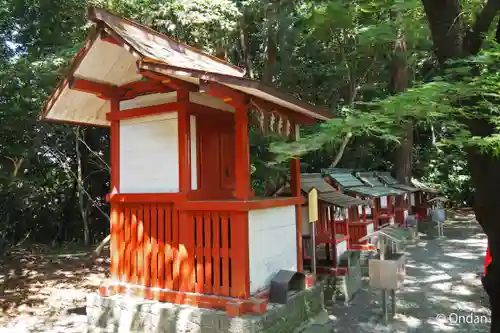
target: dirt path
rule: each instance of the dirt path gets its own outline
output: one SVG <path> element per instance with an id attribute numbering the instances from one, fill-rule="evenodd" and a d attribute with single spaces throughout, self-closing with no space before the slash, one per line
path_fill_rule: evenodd
<path id="1" fill-rule="evenodd" d="M 382 325 L 380 305 L 380 294 L 365 287 L 348 306 L 338 303 L 329 310 L 329 317 L 307 329 L 307 333 L 339 332 L 343 333 L 414 332 L 430 333 L 435 332 L 488 332 L 488 325 L 484 323 L 452 323 L 459 320 L 474 319 L 471 315 L 475 315 L 477 320 L 484 320 L 481 315 L 488 317 L 487 303 L 478 274 L 482 270 L 486 241 L 477 224 L 470 217 L 461 221 L 450 221 L 445 228 L 445 239 L 439 240 L 430 234 L 425 236 L 416 244 L 407 247 L 407 276 L 403 289 L 397 293 L 398 314 L 389 326 Z M 44 254 L 40 255 L 21 254 L 15 256 L 6 264 L 0 277 L 0 304 L 2 311 L 0 318 L 0 333 L 24 333 L 33 332 L 56 333 L 81 333 L 86 331 L 84 308 L 86 293 L 96 289 L 99 282 L 105 275 L 106 265 L 102 262 L 91 268 L 84 268 L 85 259 L 77 254 L 67 255 Z"/>
<path id="2" fill-rule="evenodd" d="M 0 277 L 0 304 L 2 311 L 0 317 L 0 333 L 23 333 L 33 332 L 56 333 L 81 333 L 86 331 L 85 301 L 87 292 L 96 290 L 99 283 L 104 276 L 107 269 L 104 259 L 98 259 L 93 267 L 86 268 L 86 252 L 71 253 L 47 253 L 33 254 L 29 252 L 16 253 L 3 265 Z"/>
<path id="3" fill-rule="evenodd" d="M 486 242 L 486 238 L 471 215 L 457 220 L 448 221 L 444 229 L 445 239 L 437 239 L 433 231 L 422 237 L 418 244 L 407 246 L 406 251 L 408 256 L 407 265 L 407 276 L 402 290 L 397 292 L 397 315 L 389 326 L 382 324 L 380 303 L 381 299 L 380 292 L 375 292 L 366 287 L 356 296 L 350 305 L 345 306 L 337 302 L 329 311 L 329 323 L 320 323 L 305 331 L 309 333 L 330 332 L 354 333 L 371 332 L 420 332 L 424 333 L 437 332 L 489 332 L 489 326 L 486 322 L 489 318 L 488 302 L 481 285 L 479 274 L 483 267 Z"/>

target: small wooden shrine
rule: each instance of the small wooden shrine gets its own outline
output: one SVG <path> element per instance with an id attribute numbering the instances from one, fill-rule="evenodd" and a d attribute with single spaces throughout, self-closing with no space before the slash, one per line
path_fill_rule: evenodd
<path id="1" fill-rule="evenodd" d="M 292 96 L 244 77 L 243 70 L 137 23 L 100 9 L 90 8 L 89 17 L 95 24 L 85 44 L 72 61 L 66 76 L 58 85 L 43 111 L 42 119 L 66 123 L 110 127 L 111 185 L 109 198 L 111 209 L 111 282 L 101 287 L 101 296 L 127 294 L 158 301 L 224 310 L 232 317 L 246 312 L 261 313 L 266 311 L 267 299 L 258 296 L 265 293 L 273 276 L 281 270 L 303 272 L 302 255 L 302 204 L 299 159 L 291 160 L 291 197 L 269 198 L 255 197 L 250 182 L 249 125 L 254 122 L 263 132 L 273 132 L 293 141 L 299 136 L 299 125 L 330 119 L 327 111 L 303 102 Z"/>
<path id="2" fill-rule="evenodd" d="M 316 266 L 318 273 L 334 275 L 344 275 L 347 273 L 346 269 L 338 267 L 341 255 L 347 250 L 360 247 L 358 239 L 364 236 L 362 225 L 359 217 L 358 210 L 358 206 L 368 206 L 369 202 L 356 198 L 342 194 L 330 185 L 324 181 L 320 173 L 316 174 L 301 174 L 301 187 L 302 193 L 306 200 L 303 206 L 302 218 L 303 216 L 302 229 L 304 244 L 304 267 L 311 268 L 312 252 L 315 247 L 317 255 Z M 311 229 L 311 225 L 307 219 L 308 213 L 308 204 L 307 200 L 308 194 L 314 187 L 318 192 L 318 202 L 319 220 L 314 224 L 315 238 L 315 246 L 312 244 Z"/>
<path id="3" fill-rule="evenodd" d="M 429 204 L 429 200 L 436 197 L 439 193 L 439 191 L 435 189 L 430 187 L 423 183 L 417 180 L 412 178 L 411 183 L 414 187 L 419 189 L 419 191 L 415 193 L 415 210 L 416 208 L 415 214 L 417 214 L 420 220 L 425 220 L 429 216 L 430 212 L 431 205 Z"/>
<path id="4" fill-rule="evenodd" d="M 393 219 L 398 225 L 403 225 L 407 215 L 408 215 L 407 200 L 407 194 L 405 191 L 398 188 L 390 187 L 380 181 L 376 173 L 371 171 L 369 172 L 356 172 L 355 175 L 359 179 L 366 185 L 371 187 L 383 195 L 376 199 L 375 200 L 375 210 L 379 212 L 378 217 L 378 227 L 389 222 Z"/>
<path id="5" fill-rule="evenodd" d="M 359 227 L 363 230 L 362 235 L 360 233 L 360 238 L 370 233 L 374 232 L 378 225 L 379 217 L 380 213 L 378 208 L 380 205 L 377 201 L 380 197 L 387 196 L 387 190 L 380 192 L 380 189 L 367 186 L 352 174 L 353 170 L 334 168 L 322 170 L 322 174 L 327 183 L 328 183 L 341 193 L 370 202 L 368 206 L 358 206 L 358 209 L 357 213 L 360 218 Z M 361 245 L 361 249 L 365 249 L 364 246 L 368 244 L 367 241 L 360 242 L 356 240 L 352 239 L 353 249 Z"/>
<path id="6" fill-rule="evenodd" d="M 403 212 L 403 221 L 405 221 L 407 216 L 410 214 L 414 215 L 417 214 L 417 203 L 416 198 L 422 190 L 416 187 L 398 182 L 396 179 L 391 176 L 390 172 L 377 172 L 376 174 L 381 181 L 388 186 L 405 191 L 406 193 L 403 197 L 399 196 L 396 199 L 396 204 L 398 204 L 398 200 L 403 201 L 399 204 L 404 207 Z"/>

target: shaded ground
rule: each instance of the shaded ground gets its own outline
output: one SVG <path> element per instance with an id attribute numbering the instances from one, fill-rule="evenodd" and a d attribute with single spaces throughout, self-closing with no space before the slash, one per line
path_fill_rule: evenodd
<path id="1" fill-rule="evenodd" d="M 349 333 L 376 332 L 488 332 L 488 323 L 450 323 L 460 319 L 455 314 L 465 321 L 465 316 L 475 315 L 477 319 L 482 315 L 488 316 L 487 302 L 478 274 L 483 267 L 486 239 L 472 216 L 447 221 L 444 239 L 436 239 L 435 232 L 431 231 L 416 244 L 407 247 L 407 276 L 403 289 L 398 292 L 398 313 L 393 322 L 387 326 L 382 324 L 380 305 L 380 294 L 365 287 L 347 307 L 339 302 L 329 309 L 329 317 L 306 330 L 307 333 L 334 332 Z M 84 253 L 65 254 L 20 252 L 13 255 L 0 270 L 0 304 L 2 311 L 0 318 L 0 333 L 42 332 L 47 333 L 80 333 L 86 331 L 84 306 L 86 293 L 95 290 L 101 279 L 105 277 L 106 265 L 101 259 L 91 268 L 85 268 L 86 259 Z"/>
<path id="2" fill-rule="evenodd" d="M 329 309 L 329 323 L 320 322 L 306 331 L 307 333 L 320 332 L 420 332 L 424 333 L 437 332 L 489 332 L 489 313 L 487 297 L 482 288 L 479 275 L 483 267 L 486 244 L 486 238 L 472 216 L 461 216 L 446 222 L 444 230 L 445 239 L 437 239 L 435 231 L 431 230 L 415 245 L 409 245 L 406 250 L 408 256 L 407 265 L 407 276 L 403 288 L 397 294 L 397 314 L 393 322 L 386 326 L 381 318 L 380 293 L 370 290 L 367 286 L 358 294 L 348 306 L 337 303 Z"/>
<path id="3" fill-rule="evenodd" d="M 85 294 L 96 289 L 101 279 L 105 277 L 106 266 L 103 259 L 98 259 L 92 267 L 87 268 L 86 251 L 67 253 L 52 253 L 41 247 L 15 252 L 8 258 L 1 269 L 0 280 L 0 306 L 2 311 L 0 317 L 0 333 L 43 332 L 64 332 L 68 333 L 85 332 L 86 325 L 85 308 Z"/>

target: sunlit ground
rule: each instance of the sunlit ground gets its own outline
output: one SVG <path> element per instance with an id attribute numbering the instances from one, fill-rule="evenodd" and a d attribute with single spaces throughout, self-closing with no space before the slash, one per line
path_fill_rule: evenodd
<path id="1" fill-rule="evenodd" d="M 85 332 L 86 322 L 84 305 L 87 293 L 96 289 L 99 282 L 105 275 L 106 267 L 103 259 L 99 259 L 92 265 L 88 265 L 85 252 L 78 252 L 68 249 L 59 254 L 33 249 L 16 251 L 6 261 L 0 272 L 0 304 L 2 311 L 0 317 L 0 333 L 15 333 L 34 332 L 55 333 L 63 332 L 68 333 Z"/>
<path id="2" fill-rule="evenodd" d="M 340 301 L 328 309 L 329 318 L 310 332 L 339 332 L 343 333 L 382 332 L 488 332 L 488 302 L 481 285 L 479 274 L 483 268 L 486 240 L 479 227 L 472 217 L 449 220 L 444 229 L 445 239 L 436 239 L 433 229 L 425 233 L 417 244 L 407 246 L 407 276 L 402 290 L 397 293 L 397 314 L 393 322 L 386 326 L 381 319 L 380 294 L 365 287 L 347 307 Z M 72 250 L 72 255 L 21 252 L 13 256 L 0 271 L 0 304 L 2 311 L 0 318 L 0 333 L 42 332 L 47 333 L 84 333 L 86 318 L 84 312 L 85 294 L 96 289 L 106 270 L 106 265 L 101 261 L 90 267 L 85 266 L 86 261 L 83 255 Z"/>
<path id="3" fill-rule="evenodd" d="M 388 326 L 383 323 L 380 305 L 381 297 L 380 292 L 375 292 L 366 287 L 356 296 L 349 306 L 345 306 L 338 302 L 328 310 L 333 324 L 333 332 L 351 333 L 366 332 L 489 332 L 489 313 L 487 297 L 482 288 L 480 276 L 483 267 L 486 244 L 486 238 L 472 216 L 446 221 L 443 239 L 438 239 L 436 230 L 431 229 L 423 235 L 420 241 L 414 245 L 408 245 L 405 250 L 408 256 L 407 267 L 407 276 L 403 288 L 397 294 L 397 315 Z"/>

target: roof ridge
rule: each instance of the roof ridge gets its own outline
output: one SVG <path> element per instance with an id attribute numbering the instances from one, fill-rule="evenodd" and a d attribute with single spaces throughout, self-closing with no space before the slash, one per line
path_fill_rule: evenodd
<path id="1" fill-rule="evenodd" d="M 225 65 L 229 66 L 238 71 L 244 76 L 246 74 L 246 70 L 238 66 L 232 64 L 224 60 L 214 56 L 206 52 L 200 50 L 183 42 L 177 40 L 150 27 L 142 24 L 111 11 L 93 6 L 89 6 L 87 9 L 87 15 L 89 20 L 96 23 L 101 22 L 106 23 L 104 19 L 98 16 L 102 16 L 102 13 L 113 16 L 130 24 L 138 28 L 143 29 L 157 36 L 170 42 L 176 43 L 194 52 L 210 58 L 213 60 Z"/>

